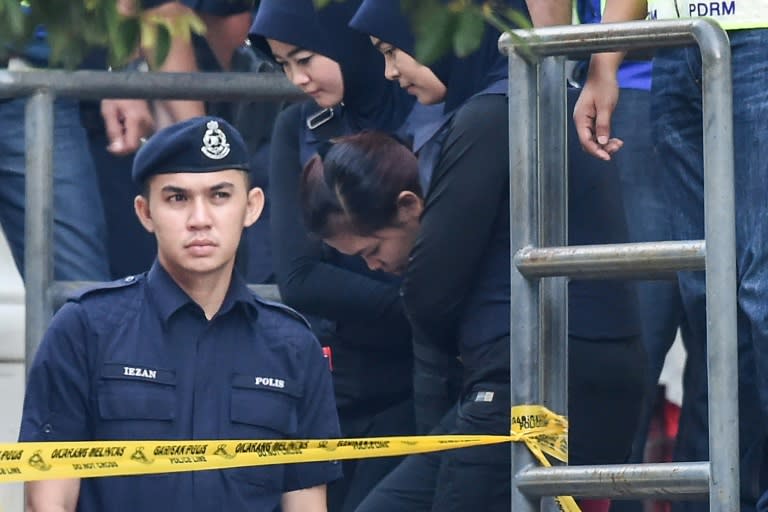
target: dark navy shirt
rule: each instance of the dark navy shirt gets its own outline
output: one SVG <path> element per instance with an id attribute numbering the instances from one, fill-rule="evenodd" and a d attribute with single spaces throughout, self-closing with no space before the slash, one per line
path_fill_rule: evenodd
<path id="1" fill-rule="evenodd" d="M 283 306 L 262 301 L 251 292 L 236 273 L 221 308 L 211 321 L 157 262 L 148 273 L 85 292 L 73 298 L 55 316 L 40 346 L 30 373 L 19 440 L 25 441 L 179 439 L 270 439 L 339 437 L 339 430 L 329 369 L 318 343 L 301 316 Z M 333 463 L 314 463 L 127 477 L 81 479 L 79 511 L 200 511 L 241 510 L 270 512 L 276 509 L 284 492 L 320 485 L 340 477 L 340 465 Z"/>
<path id="2" fill-rule="evenodd" d="M 463 104 L 447 123 L 419 153 L 420 171 L 424 171 L 423 161 L 428 161 L 426 168 L 430 173 L 419 235 L 411 252 L 407 271 L 404 277 L 403 296 L 411 321 L 431 340 L 449 352 L 459 350 L 466 369 L 486 366 L 486 361 L 478 355 L 510 334 L 510 316 L 509 173 L 507 99 L 505 95 L 491 92 L 474 96 Z"/>

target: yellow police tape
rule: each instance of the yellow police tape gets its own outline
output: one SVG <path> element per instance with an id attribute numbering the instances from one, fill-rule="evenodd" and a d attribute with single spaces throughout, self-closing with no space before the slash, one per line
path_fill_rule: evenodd
<path id="1" fill-rule="evenodd" d="M 524 443 L 543 467 L 552 467 L 546 455 L 550 456 L 562 462 L 568 462 L 568 424 L 567 419 L 554 413 L 545 407 L 538 405 L 523 405 L 512 407 L 511 416 L 511 441 Z M 568 512 L 578 512 L 581 510 L 571 496 L 559 496 L 555 498 L 561 510 Z"/>
<path id="2" fill-rule="evenodd" d="M 46 442 L 0 444 L 0 482 L 27 481 L 69 478 L 120 476 L 232 468 L 278 464 L 313 462 L 405 455 L 511 442 L 524 442 L 542 465 L 551 466 L 546 455 L 567 463 L 567 420 L 542 406 L 527 405 L 513 407 L 511 432 L 510 436 L 476 435 L 449 435 L 310 440 L 227 440 L 101 441 Z M 579 509 L 572 497 L 557 497 L 557 501 L 563 511 L 575 512 Z"/>

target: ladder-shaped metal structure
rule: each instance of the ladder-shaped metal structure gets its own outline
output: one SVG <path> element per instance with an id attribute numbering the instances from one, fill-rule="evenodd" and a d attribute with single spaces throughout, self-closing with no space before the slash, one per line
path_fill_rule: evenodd
<path id="1" fill-rule="evenodd" d="M 710 511 L 731 512 L 739 508 L 738 437 L 731 420 L 738 417 L 737 384 L 735 233 L 730 46 L 726 32 L 711 20 L 691 19 L 517 30 L 502 36 L 499 48 L 509 56 L 509 87 L 512 280 L 511 293 L 511 404 L 542 404 L 563 415 L 566 411 L 567 339 L 567 278 L 629 277 L 634 278 L 682 270 L 706 270 L 710 462 L 539 468 L 523 443 L 512 443 L 513 486 L 511 507 L 514 512 L 532 512 L 540 509 L 540 498 L 558 495 L 635 498 L 654 496 L 677 498 L 709 497 Z M 702 53 L 705 198 L 705 241 L 660 242 L 572 247 L 566 246 L 566 140 L 565 58 L 568 54 L 688 45 L 697 43 Z M 555 510 L 555 503 L 546 502 L 543 508 Z"/>

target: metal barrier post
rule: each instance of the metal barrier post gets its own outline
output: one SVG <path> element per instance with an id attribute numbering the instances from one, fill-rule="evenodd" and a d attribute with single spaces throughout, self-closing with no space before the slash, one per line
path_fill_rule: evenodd
<path id="1" fill-rule="evenodd" d="M 512 239 L 515 267 L 512 273 L 512 404 L 538 403 L 542 398 L 538 381 L 539 333 L 537 319 L 531 315 L 541 297 L 535 292 L 537 278 L 580 274 L 596 276 L 605 269 L 612 277 L 639 277 L 645 269 L 655 274 L 698 267 L 704 259 L 707 278 L 708 363 L 710 444 L 710 463 L 648 464 L 580 467 L 530 468 L 530 459 L 513 446 L 512 506 L 516 512 L 533 510 L 532 497 L 549 496 L 565 488 L 576 496 L 643 497 L 656 492 L 670 498 L 688 498 L 708 492 L 711 512 L 728 512 L 739 509 L 738 432 L 730 426 L 738 414 L 737 384 L 735 234 L 730 46 L 727 35 L 715 22 L 705 19 L 641 22 L 519 30 L 501 37 L 500 46 L 509 56 L 510 84 L 510 151 Z M 703 73 L 705 197 L 705 242 L 695 241 L 571 248 L 567 247 L 542 247 L 537 238 L 539 228 L 535 190 L 540 177 L 536 158 L 529 153 L 535 139 L 526 131 L 537 114 L 531 110 L 537 85 L 532 79 L 533 70 L 546 57 L 571 53 L 640 49 L 697 43 L 702 51 Z"/>
<path id="2" fill-rule="evenodd" d="M 547 206 L 539 209 L 540 221 L 539 244 L 546 246 L 561 246 L 567 244 L 568 181 L 566 136 L 567 122 L 567 106 L 565 92 L 565 57 L 556 56 L 544 58 L 538 66 L 538 81 L 540 93 L 538 97 L 538 143 L 536 147 L 538 154 L 539 204 Z M 540 281 L 540 299 L 541 345 L 540 349 L 541 371 L 539 376 L 543 404 L 553 411 L 565 415 L 567 411 L 567 388 L 568 362 L 567 357 L 568 335 L 567 279 L 563 277 L 555 277 Z"/>
<path id="3" fill-rule="evenodd" d="M 732 427 L 733 418 L 738 418 L 737 388 L 738 384 L 735 230 L 734 168 L 733 153 L 731 58 L 728 36 L 721 30 L 712 30 L 712 25 L 702 24 L 693 27 L 693 33 L 702 51 L 703 87 L 703 114 L 706 262 L 706 291 L 708 378 L 710 478 L 710 510 L 724 511 L 737 510 L 739 502 L 739 445 L 738 430 Z"/>
<path id="4" fill-rule="evenodd" d="M 51 318 L 52 310 L 48 296 L 48 290 L 53 278 L 52 230 L 53 218 L 53 187 L 52 164 L 54 122 L 53 117 L 53 95 L 47 90 L 36 91 L 27 101 L 25 116 L 26 175 L 25 186 L 25 243 L 24 252 L 25 298 L 25 371 L 28 372 L 34 355 Z"/>
<path id="5" fill-rule="evenodd" d="M 521 248 L 538 245 L 537 178 L 536 174 L 538 155 L 536 150 L 538 135 L 536 111 L 537 81 L 535 70 L 518 54 L 511 52 L 509 58 L 509 118 L 516 121 L 509 134 L 510 152 L 510 220 L 512 226 L 510 243 L 512 254 Z M 511 263 L 511 349 L 510 354 L 511 404 L 537 404 L 541 398 L 538 379 L 539 357 L 539 282 L 525 279 Z M 534 458 L 523 443 L 511 443 L 511 465 L 513 477 L 525 468 L 534 464 Z M 538 509 L 536 501 L 521 492 L 513 484 L 510 508 L 516 512 L 534 512 Z"/>

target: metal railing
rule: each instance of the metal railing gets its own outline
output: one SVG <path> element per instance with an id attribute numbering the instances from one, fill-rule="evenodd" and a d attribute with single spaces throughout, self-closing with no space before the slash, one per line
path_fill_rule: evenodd
<path id="1" fill-rule="evenodd" d="M 543 404 L 559 413 L 566 413 L 566 337 L 564 329 L 567 307 L 565 276 L 586 277 L 630 277 L 653 276 L 680 270 L 706 270 L 708 376 L 709 382 L 709 462 L 539 468 L 524 445 L 512 443 L 513 486 L 511 507 L 516 512 L 532 512 L 539 509 L 539 498 L 561 494 L 595 497 L 639 498 L 656 495 L 671 499 L 709 497 L 710 511 L 729 512 L 739 509 L 738 434 L 729 424 L 738 417 L 737 386 L 735 234 L 730 48 L 727 34 L 714 22 L 702 19 L 656 21 L 519 30 L 501 37 L 499 48 L 509 56 L 509 98 L 510 140 L 512 284 L 511 307 L 511 395 L 513 404 Z M 565 83 L 564 56 L 577 53 L 654 48 L 698 44 L 702 54 L 705 199 L 705 241 L 669 242 L 567 247 L 565 237 L 565 137 L 561 125 L 565 117 Z"/>
<path id="2" fill-rule="evenodd" d="M 26 109 L 25 128 L 26 152 L 26 187 L 24 272 L 25 276 L 25 364 L 27 371 L 55 309 L 78 283 L 53 282 L 53 181 L 52 158 L 53 136 L 53 101 L 57 95 L 84 99 L 117 98 L 226 100 L 292 100 L 305 98 L 304 94 L 287 80 L 282 73 L 143 73 L 139 72 L 115 73 L 104 71 L 45 71 L 36 70 L 18 72 L 0 71 L 0 98 L 17 97 L 29 97 Z M 278 297 L 276 287 L 265 287 L 258 290 L 273 298 Z"/>

